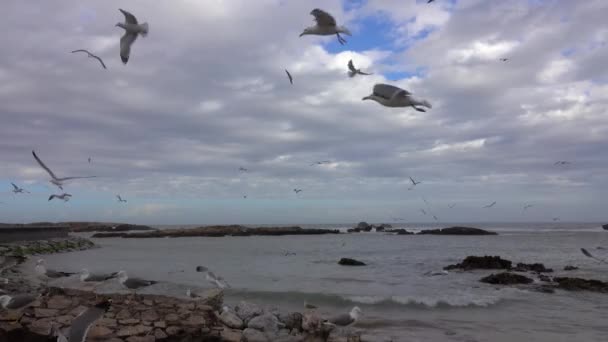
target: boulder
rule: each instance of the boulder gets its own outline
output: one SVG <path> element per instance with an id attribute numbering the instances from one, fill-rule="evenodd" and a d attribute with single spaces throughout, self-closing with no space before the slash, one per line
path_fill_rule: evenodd
<path id="1" fill-rule="evenodd" d="M 608 282 L 604 282 L 599 280 L 578 278 L 564 277 L 554 277 L 553 281 L 557 283 L 558 288 L 570 291 L 588 291 L 604 293 L 608 293 Z"/>
<path id="2" fill-rule="evenodd" d="M 552 271 L 554 270 L 545 268 L 545 266 L 541 263 L 526 264 L 524 263 L 518 263 L 514 269 L 514 271 L 523 272 L 530 271 L 540 273 L 547 273 L 554 272 Z"/>
<path id="3" fill-rule="evenodd" d="M 270 340 L 264 333 L 258 330 L 250 328 L 248 328 L 243 331 L 242 335 L 243 339 L 244 342 L 269 342 Z"/>
<path id="4" fill-rule="evenodd" d="M 359 222 L 355 228 L 355 229 L 359 229 L 361 231 L 371 231 L 372 227 L 371 225 L 370 225 L 366 222 Z"/>
<path id="5" fill-rule="evenodd" d="M 351 228 L 346 231 L 349 233 L 357 233 L 361 232 L 361 229 L 357 228 Z"/>
<path id="6" fill-rule="evenodd" d="M 341 258 L 338 263 L 339 265 L 348 266 L 363 266 L 367 265 L 365 263 L 354 259 L 348 258 Z"/>
<path id="7" fill-rule="evenodd" d="M 564 267 L 564 271 L 569 271 L 578 270 L 579 268 L 575 266 L 569 265 L 568 265 Z"/>
<path id="8" fill-rule="evenodd" d="M 480 279 L 480 283 L 481 282 L 492 284 L 506 285 L 521 284 L 529 284 L 533 282 L 533 279 L 529 278 L 525 276 L 513 273 L 507 272 L 502 272 L 504 273 L 492 274 Z"/>
<path id="9" fill-rule="evenodd" d="M 286 329 L 292 330 L 294 329 L 298 331 L 302 331 L 302 314 L 298 312 L 293 312 L 284 315 L 280 315 L 280 321 L 284 324 Z"/>
<path id="10" fill-rule="evenodd" d="M 605 230 L 608 230 L 608 224 L 604 224 L 603 226 L 602 224 L 602 228 Z"/>
<path id="11" fill-rule="evenodd" d="M 418 233 L 420 235 L 497 235 L 497 233 L 484 230 L 483 229 L 467 227 L 450 227 L 450 228 L 423 230 Z"/>
<path id="12" fill-rule="evenodd" d="M 227 342 L 241 342 L 243 338 L 243 332 L 240 330 L 235 330 L 224 327 L 220 334 L 222 341 Z"/>
<path id="13" fill-rule="evenodd" d="M 229 310 L 225 310 L 220 314 L 219 318 L 221 322 L 225 325 L 230 328 L 237 329 L 242 329 L 244 325 L 243 320 L 235 313 Z"/>
<path id="14" fill-rule="evenodd" d="M 274 336 L 278 333 L 279 329 L 279 321 L 277 317 L 270 313 L 266 313 L 259 316 L 254 317 L 247 323 L 247 327 L 258 330 L 264 332 L 268 336 Z"/>
<path id="15" fill-rule="evenodd" d="M 498 256 L 467 256 L 461 263 L 457 264 L 451 265 L 444 267 L 445 270 L 460 269 L 466 270 L 481 269 L 511 269 L 512 262 L 508 260 L 503 259 Z"/>
<path id="16" fill-rule="evenodd" d="M 412 235 L 415 233 L 407 231 L 406 229 L 400 228 L 398 229 L 385 229 L 384 232 L 389 233 L 395 233 L 398 235 Z"/>
<path id="17" fill-rule="evenodd" d="M 263 311 L 260 307 L 255 304 L 243 301 L 242 301 L 235 307 L 235 311 L 238 317 L 243 320 L 246 325 L 249 321 L 249 320 L 257 316 L 262 315 Z"/>

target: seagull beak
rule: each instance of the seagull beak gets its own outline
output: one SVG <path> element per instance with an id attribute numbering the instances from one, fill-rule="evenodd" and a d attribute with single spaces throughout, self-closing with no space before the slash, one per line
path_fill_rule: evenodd
<path id="1" fill-rule="evenodd" d="M 372 98 L 369 96 L 365 96 L 367 97 L 363 97 L 362 100 L 368 100 Z"/>

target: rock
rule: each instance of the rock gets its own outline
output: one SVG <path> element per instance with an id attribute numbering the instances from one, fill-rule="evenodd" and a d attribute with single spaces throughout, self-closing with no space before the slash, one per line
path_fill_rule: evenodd
<path id="1" fill-rule="evenodd" d="M 128 326 L 121 329 L 116 332 L 117 337 L 124 337 L 138 335 L 146 333 L 151 331 L 152 329 L 151 327 L 147 327 L 142 325 L 138 325 L 134 326 Z"/>
<path id="2" fill-rule="evenodd" d="M 117 326 L 117 322 L 115 319 L 105 318 L 100 318 L 96 323 L 97 325 L 109 327 L 115 327 Z"/>
<path id="3" fill-rule="evenodd" d="M 102 339 L 109 336 L 114 332 L 106 327 L 97 325 L 90 328 L 87 337 L 91 339 Z"/>
<path id="4" fill-rule="evenodd" d="M 240 330 L 231 329 L 226 327 L 224 327 L 220 334 L 222 341 L 229 342 L 240 342 L 243 338 L 243 332 Z"/>
<path id="5" fill-rule="evenodd" d="M 52 309 L 64 309 L 68 308 L 72 306 L 72 301 L 71 299 L 64 296 L 54 296 L 47 301 L 47 308 Z"/>
<path id="6" fill-rule="evenodd" d="M 554 272 L 552 271 L 554 270 L 545 268 L 545 266 L 541 263 L 526 264 L 524 263 L 518 263 L 515 268 L 514 271 L 523 272 L 530 271 L 540 273 L 547 273 Z"/>
<path id="7" fill-rule="evenodd" d="M 34 314 L 36 318 L 43 318 L 52 317 L 56 317 L 58 313 L 58 310 L 54 309 L 49 309 L 37 308 L 35 309 L 34 310 Z"/>
<path id="8" fill-rule="evenodd" d="M 497 233 L 484 230 L 483 229 L 467 227 L 451 227 L 449 228 L 437 229 L 427 230 L 423 230 L 418 233 L 418 235 L 497 235 Z"/>
<path id="9" fill-rule="evenodd" d="M 466 270 L 481 269 L 511 269 L 512 262 L 508 260 L 503 259 L 498 256 L 485 256 L 481 257 L 477 256 L 467 256 L 461 263 L 444 267 L 445 270 L 460 269 Z"/>
<path id="10" fill-rule="evenodd" d="M 127 309 L 123 309 L 116 314 L 115 318 L 119 320 L 124 319 L 128 319 L 132 318 L 133 315 Z"/>
<path id="11" fill-rule="evenodd" d="M 302 331 L 302 314 L 298 312 L 294 312 L 284 315 L 280 315 L 280 321 L 284 324 L 286 329 L 292 330 L 294 329 L 298 331 Z"/>
<path id="12" fill-rule="evenodd" d="M 371 225 L 370 225 L 366 222 L 359 222 L 356 227 L 355 229 L 358 229 L 360 231 L 364 231 L 368 232 L 371 231 L 372 227 Z"/>
<path id="13" fill-rule="evenodd" d="M 357 233 L 361 232 L 361 230 L 357 228 L 349 228 L 351 229 L 347 229 L 347 233 Z"/>
<path id="14" fill-rule="evenodd" d="M 246 328 L 242 333 L 243 341 L 248 342 L 269 342 L 270 340 L 264 333 L 258 330 L 250 328 Z"/>
<path id="15" fill-rule="evenodd" d="M 207 305 L 218 311 L 221 310 L 223 303 L 223 289 L 214 288 L 212 289 L 208 289 L 201 293 L 196 293 L 201 297 L 197 299 L 197 306 Z"/>
<path id="16" fill-rule="evenodd" d="M 191 315 L 187 320 L 183 322 L 184 325 L 191 326 L 204 326 L 206 323 L 206 321 L 204 317 L 203 316 L 195 315 Z"/>
<path id="17" fill-rule="evenodd" d="M 166 332 L 168 336 L 175 336 L 180 335 L 183 331 L 184 330 L 180 327 L 176 326 L 170 326 L 164 331 Z"/>
<path id="18" fill-rule="evenodd" d="M 260 307 L 252 303 L 242 301 L 235 307 L 235 311 L 239 318 L 241 318 L 246 325 L 253 317 L 261 315 L 263 311 Z"/>
<path id="19" fill-rule="evenodd" d="M 578 278 L 562 277 L 554 277 L 553 281 L 557 283 L 558 288 L 570 291 L 587 291 L 604 293 L 608 293 L 608 282 L 604 282 L 599 280 Z"/>
<path id="20" fill-rule="evenodd" d="M 568 265 L 564 267 L 564 271 L 569 271 L 578 270 L 579 268 L 575 266 L 569 265 Z"/>
<path id="21" fill-rule="evenodd" d="M 3 311 L 5 312 L 0 311 L 0 321 L 11 321 L 15 322 L 20 320 L 23 315 L 23 312 L 19 310 L 11 310 L 9 311 Z"/>
<path id="22" fill-rule="evenodd" d="M 157 321 L 159 318 L 159 316 L 155 310 L 151 309 L 149 310 L 143 311 L 141 314 L 141 318 L 142 320 L 151 321 Z"/>
<path id="23" fill-rule="evenodd" d="M 539 275 L 539 279 L 542 281 L 547 282 L 552 282 L 552 279 L 548 276 L 544 275 L 540 274 L 542 275 Z"/>
<path id="24" fill-rule="evenodd" d="M 538 292 L 551 294 L 555 292 L 555 290 L 554 286 L 546 285 L 543 285 L 533 288 Z"/>
<path id="25" fill-rule="evenodd" d="M 602 224 L 602 228 L 605 230 L 608 230 L 608 224 L 604 224 L 603 226 Z"/>
<path id="26" fill-rule="evenodd" d="M 147 335 L 145 336 L 132 336 L 126 339 L 128 340 L 125 341 L 130 342 L 155 342 L 156 340 L 157 339 L 153 336 L 151 335 Z"/>
<path id="27" fill-rule="evenodd" d="M 253 318 L 248 322 L 247 327 L 258 330 L 264 332 L 269 336 L 273 336 L 277 334 L 279 329 L 279 321 L 277 317 L 269 313 L 262 314 L 264 315 L 257 316 Z"/>
<path id="28" fill-rule="evenodd" d="M 70 325 L 70 324 L 74 318 L 73 316 L 67 315 L 63 315 L 55 318 L 55 321 L 60 324 L 63 325 Z M 97 322 L 99 323 L 101 320 Z"/>
<path id="29" fill-rule="evenodd" d="M 224 311 L 220 314 L 219 318 L 221 322 L 225 325 L 230 328 L 237 329 L 241 329 L 244 327 L 244 323 L 242 319 L 237 316 L 237 314 L 229 310 L 228 311 Z"/>
<path id="30" fill-rule="evenodd" d="M 127 319 L 123 320 L 119 320 L 118 322 L 123 325 L 134 325 L 140 323 L 140 320 L 138 319 Z"/>
<path id="31" fill-rule="evenodd" d="M 49 335 L 51 330 L 52 322 L 50 319 L 46 318 L 45 319 L 37 320 L 33 322 L 32 323 L 29 327 L 29 330 L 34 333 L 42 335 Z"/>
<path id="32" fill-rule="evenodd" d="M 307 312 L 303 314 L 302 319 L 302 330 L 310 333 L 314 333 L 320 331 L 321 326 L 322 322 L 321 318 L 314 312 Z"/>
<path id="33" fill-rule="evenodd" d="M 338 263 L 339 265 L 348 266 L 365 266 L 366 264 L 360 261 L 354 259 L 348 258 L 341 258 Z"/>
<path id="34" fill-rule="evenodd" d="M 384 231 L 387 233 L 395 233 L 398 235 L 414 235 L 414 233 L 413 232 L 409 232 L 405 229 L 401 228 L 397 229 L 385 229 Z"/>
<path id="35" fill-rule="evenodd" d="M 508 285 L 517 284 L 528 284 L 533 282 L 533 279 L 527 277 L 522 275 L 506 272 L 502 272 L 504 273 L 492 274 L 479 280 L 482 282 L 492 284 Z"/>
<path id="36" fill-rule="evenodd" d="M 300 227 L 257 227 L 251 228 L 235 225 L 231 226 L 213 226 L 183 229 L 159 230 L 153 230 L 140 233 L 123 233 L 119 232 L 97 233 L 92 236 L 94 238 L 110 238 L 114 237 L 129 238 L 151 238 L 174 237 L 185 237 L 200 236 L 211 237 L 234 236 L 248 236 L 252 235 L 267 236 L 300 235 L 338 234 L 340 230 L 320 229 L 304 229 Z"/>
<path id="37" fill-rule="evenodd" d="M 156 340 L 162 340 L 167 338 L 169 336 L 161 329 L 155 329 L 154 332 L 154 336 Z"/>
<path id="38" fill-rule="evenodd" d="M 165 320 L 170 323 L 174 322 L 178 322 L 180 321 L 180 317 L 176 314 L 174 313 L 170 313 L 165 316 Z"/>
<path id="39" fill-rule="evenodd" d="M 167 327 L 165 326 L 167 326 L 165 321 L 156 321 L 153 323 L 154 327 L 158 328 L 162 328 L 163 329 Z"/>

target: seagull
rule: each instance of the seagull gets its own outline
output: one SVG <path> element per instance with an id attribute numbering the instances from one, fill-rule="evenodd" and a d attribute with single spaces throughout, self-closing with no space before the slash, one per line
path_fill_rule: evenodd
<path id="1" fill-rule="evenodd" d="M 434 219 L 434 220 L 438 221 L 438 219 L 436 215 L 432 215 Z"/>
<path id="2" fill-rule="evenodd" d="M 205 279 L 219 288 L 223 289 L 226 288 L 230 288 L 230 286 L 222 277 L 218 276 L 217 276 L 206 267 L 204 266 L 197 266 L 196 269 L 197 272 L 201 272 L 205 273 Z"/>
<path id="3" fill-rule="evenodd" d="M 249 170 L 248 169 L 243 167 L 239 167 L 239 171 L 244 172 L 248 172 Z"/>
<path id="4" fill-rule="evenodd" d="M 303 190 L 301 189 L 293 189 L 293 191 L 297 194 Z"/>
<path id="5" fill-rule="evenodd" d="M 67 338 L 60 330 L 55 327 L 55 325 L 53 325 L 52 324 L 50 333 L 49 335 L 54 337 L 57 339 L 54 341 L 59 342 L 69 342 Z"/>
<path id="6" fill-rule="evenodd" d="M 411 93 L 406 90 L 387 84 L 375 84 L 371 95 L 362 98 L 362 100 L 373 100 L 387 107 L 411 107 L 420 112 L 426 112 L 426 110 L 416 106 L 423 106 L 428 108 L 432 108 L 431 104 L 427 101 L 414 98 Z"/>
<path id="7" fill-rule="evenodd" d="M 155 281 L 145 280 L 137 278 L 132 278 L 128 277 L 127 272 L 122 270 L 115 274 L 121 284 L 128 289 L 135 290 L 152 285 L 158 283 Z"/>
<path id="8" fill-rule="evenodd" d="M 246 199 L 247 199 L 247 195 L 244 195 L 243 198 Z"/>
<path id="9" fill-rule="evenodd" d="M 292 255 L 295 256 L 298 255 L 294 252 L 291 252 L 287 250 L 283 249 L 284 255 L 284 256 L 288 256 Z"/>
<path id="10" fill-rule="evenodd" d="M 59 189 L 63 190 L 63 182 L 68 180 L 77 179 L 94 178 L 97 176 L 88 176 L 68 177 L 60 178 L 56 177 L 54 173 L 39 159 L 34 150 L 32 153 L 34 157 L 40 166 L 50 175 L 52 179 L 49 181 L 53 184 L 60 188 Z"/>
<path id="11" fill-rule="evenodd" d="M 455 207 L 456 204 L 451 204 L 447 206 L 450 208 L 450 209 Z"/>
<path id="12" fill-rule="evenodd" d="M 329 320 L 325 322 L 326 324 L 342 326 L 347 326 L 357 321 L 362 311 L 359 307 L 355 306 L 349 313 L 350 314 L 345 314 L 339 315 L 329 319 Z"/>
<path id="13" fill-rule="evenodd" d="M 560 221 L 560 218 L 556 217 L 552 219 L 554 220 L 552 221 Z"/>
<path id="14" fill-rule="evenodd" d="M 525 211 L 530 208 L 534 206 L 530 204 L 528 204 L 523 207 L 523 211 Z"/>
<path id="15" fill-rule="evenodd" d="M 76 50 L 70 52 L 72 53 L 81 52 L 84 52 L 88 54 L 88 57 L 94 58 L 98 60 L 101 64 L 101 66 L 105 69 L 107 69 L 106 66 L 101 58 L 89 52 L 88 50 L 84 49 L 80 49 Z"/>
<path id="16" fill-rule="evenodd" d="M 40 259 L 36 261 L 35 272 L 40 276 L 44 276 L 48 278 L 55 278 L 68 277 L 73 275 L 76 273 L 71 273 L 58 271 L 49 269 L 46 268 L 46 263 L 44 259 Z"/>
<path id="17" fill-rule="evenodd" d="M 497 202 L 495 201 L 490 204 L 483 207 L 484 208 L 490 208 L 494 206 Z"/>
<path id="18" fill-rule="evenodd" d="M 287 69 L 285 69 L 285 71 L 288 77 L 291 84 L 293 85 L 293 79 L 291 75 Z"/>
<path id="19" fill-rule="evenodd" d="M 332 162 L 328 160 L 323 160 L 325 161 L 317 161 L 311 164 L 310 165 L 310 166 L 319 165 L 328 164 Z"/>
<path id="20" fill-rule="evenodd" d="M 348 67 L 349 71 L 348 74 L 351 78 L 357 75 L 357 74 L 362 75 L 373 75 L 370 73 L 365 73 L 360 70 L 361 69 L 356 69 L 353 63 L 352 58 L 348 63 Z"/>
<path id="21" fill-rule="evenodd" d="M 125 203 L 128 201 L 126 200 L 122 199 L 120 195 L 116 195 L 117 198 L 119 202 L 123 202 Z"/>
<path id="22" fill-rule="evenodd" d="M 410 176 L 409 178 L 411 182 L 413 187 L 421 183 L 421 181 L 416 181 Z"/>
<path id="23" fill-rule="evenodd" d="M 605 263 L 608 264 L 608 261 L 607 261 L 603 259 L 598 258 L 594 256 L 584 248 L 581 248 L 581 252 L 586 256 L 590 258 L 594 259 L 601 262 L 601 263 Z"/>
<path id="24" fill-rule="evenodd" d="M 55 198 L 61 199 L 65 202 L 69 201 L 70 197 L 72 197 L 72 195 L 67 193 L 64 193 L 60 195 L 52 194 L 48 199 L 48 201 L 50 201 Z"/>
<path id="25" fill-rule="evenodd" d="M 126 65 L 129 59 L 131 46 L 135 41 L 139 35 L 144 37 L 148 34 L 149 28 L 148 23 L 138 24 L 136 17 L 132 14 L 124 10 L 120 9 L 118 10 L 122 12 L 125 17 L 125 23 L 117 23 L 115 26 L 123 28 L 125 30 L 125 34 L 121 37 L 120 42 L 120 55 L 122 62 Z"/>
<path id="26" fill-rule="evenodd" d="M 351 36 L 351 32 L 344 26 L 338 26 L 334 17 L 328 13 L 320 9 L 316 8 L 309 13 L 315 17 L 316 24 L 317 25 L 305 28 L 303 32 L 300 35 L 301 38 L 304 35 L 336 35 L 340 44 L 345 45 L 343 44 L 347 41 L 341 37 L 340 34 L 341 33 Z"/>
<path id="27" fill-rule="evenodd" d="M 17 186 L 16 184 L 12 183 L 11 183 L 14 189 L 12 190 L 14 194 L 15 193 L 30 193 L 30 192 L 24 189 Z"/>
<path id="28" fill-rule="evenodd" d="M 40 295 L 22 294 L 18 294 L 13 296 L 8 295 L 4 295 L 0 296 L 0 305 L 5 309 L 12 310 L 16 310 L 21 309 L 27 307 L 31 303 L 35 301 Z"/>
<path id="29" fill-rule="evenodd" d="M 117 273 L 107 274 L 91 274 L 86 268 L 81 270 L 80 276 L 80 280 L 83 282 L 101 282 L 117 277 Z"/>
<path id="30" fill-rule="evenodd" d="M 432 3 L 433 2 L 435 1 L 433 0 L 428 0 L 427 3 L 428 4 Z"/>
<path id="31" fill-rule="evenodd" d="M 91 158 L 89 157 L 88 159 L 88 163 L 91 163 Z"/>
<path id="32" fill-rule="evenodd" d="M 427 215 L 426 211 L 424 209 L 420 209 L 421 212 L 425 215 Z"/>
<path id="33" fill-rule="evenodd" d="M 571 162 L 565 161 L 558 161 L 553 164 L 557 166 L 562 165 L 567 165 L 571 164 Z"/>
<path id="34" fill-rule="evenodd" d="M 510 59 L 506 58 L 500 58 L 499 60 L 503 62 L 506 62 Z"/>
<path id="35" fill-rule="evenodd" d="M 89 331 L 89 330 L 94 324 L 97 320 L 104 316 L 111 306 L 112 300 L 108 299 L 96 304 L 92 307 L 89 308 L 84 311 L 73 320 L 69 332 L 69 342 L 84 342 Z"/>

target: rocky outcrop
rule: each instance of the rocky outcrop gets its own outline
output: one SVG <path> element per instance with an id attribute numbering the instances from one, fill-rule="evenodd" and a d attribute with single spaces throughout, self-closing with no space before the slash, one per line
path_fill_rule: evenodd
<path id="1" fill-rule="evenodd" d="M 578 270 L 579 268 L 575 266 L 570 265 L 566 265 L 568 266 L 565 266 L 563 270 L 565 271 L 569 271 Z"/>
<path id="2" fill-rule="evenodd" d="M 481 278 L 480 281 L 481 282 L 492 284 L 506 285 L 521 284 L 529 284 L 533 282 L 533 279 L 529 278 L 525 276 L 513 273 L 507 272 L 501 272 L 503 273 L 494 274 Z"/>
<path id="3" fill-rule="evenodd" d="M 608 230 L 608 224 L 604 224 L 603 226 L 602 224 L 602 228 L 605 230 Z"/>
<path id="4" fill-rule="evenodd" d="M 385 229 L 384 232 L 387 233 L 395 233 L 398 235 L 414 235 L 414 233 L 412 232 L 407 231 L 406 229 L 400 228 L 398 229 Z"/>
<path id="5" fill-rule="evenodd" d="M 367 265 L 365 263 L 354 259 L 348 258 L 341 258 L 338 263 L 339 265 L 348 266 L 363 266 Z"/>
<path id="6" fill-rule="evenodd" d="M 70 231 L 75 232 L 114 232 L 137 231 L 144 231 L 157 230 L 146 225 L 121 224 L 116 225 L 96 224 L 98 225 L 81 225 L 70 227 Z"/>
<path id="7" fill-rule="evenodd" d="M 251 228 L 235 225 L 229 226 L 212 226 L 189 229 L 156 230 L 140 233 L 97 233 L 92 236 L 95 238 L 109 238 L 113 237 L 130 238 L 152 238 L 175 237 L 212 237 L 235 236 L 271 236 L 294 235 L 308 235 L 331 234 L 339 234 L 339 230 L 321 229 L 306 229 L 299 227 L 269 227 Z"/>
<path id="8" fill-rule="evenodd" d="M 523 272 L 528 272 L 528 271 L 540 273 L 549 273 L 553 272 L 553 269 L 547 268 L 541 263 L 526 264 L 524 263 L 518 263 L 514 269 L 513 268 L 514 271 Z"/>
<path id="9" fill-rule="evenodd" d="M 508 260 L 503 259 L 498 256 L 468 256 L 460 263 L 451 265 L 444 267 L 445 270 L 462 269 L 462 270 L 485 269 L 504 269 L 508 270 L 511 269 L 512 262 Z"/>
<path id="10" fill-rule="evenodd" d="M 497 235 L 497 233 L 477 228 L 463 227 L 452 227 L 448 228 L 427 230 L 423 230 L 418 233 L 420 235 Z"/>
<path id="11" fill-rule="evenodd" d="M 356 229 L 357 229 L 360 231 L 364 231 L 368 232 L 372 230 L 373 226 L 369 224 L 366 222 L 359 222 L 355 228 Z"/>
<path id="12" fill-rule="evenodd" d="M 558 288 L 570 291 L 588 291 L 604 293 L 608 293 L 608 282 L 604 282 L 599 280 L 578 278 L 566 277 L 554 277 L 553 280 L 557 285 L 557 289 Z"/>
<path id="13" fill-rule="evenodd" d="M 0 244 L 0 256 L 14 256 L 21 257 L 29 255 L 42 254 L 49 254 L 85 250 L 95 247 L 94 243 L 87 239 L 76 237 L 69 237 L 67 238 L 61 238 L 44 240 L 13 242 L 6 244 Z"/>

